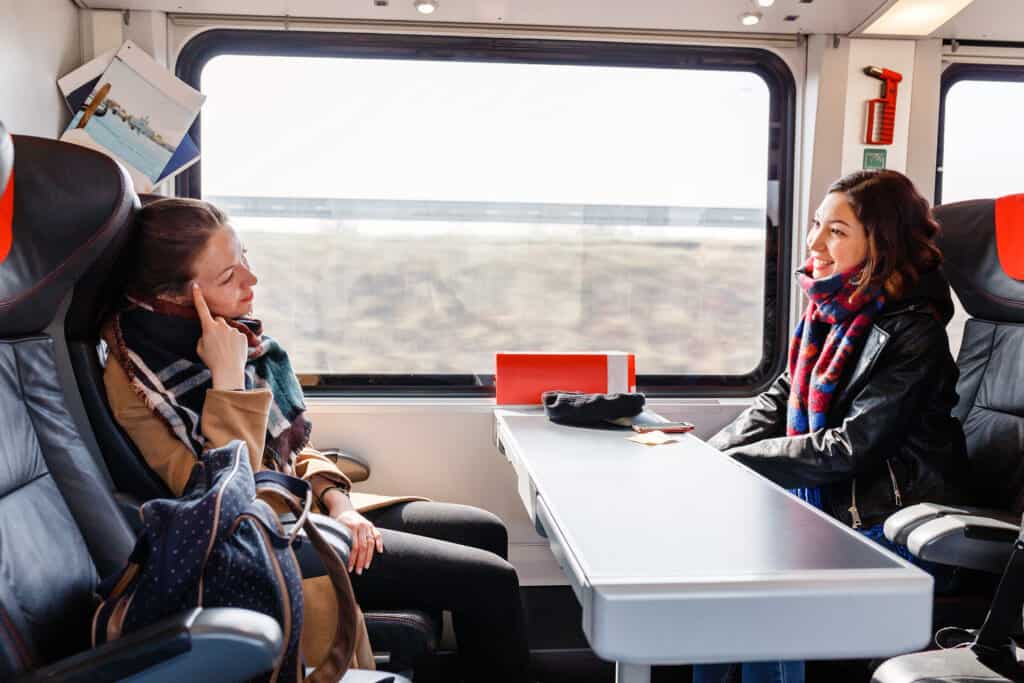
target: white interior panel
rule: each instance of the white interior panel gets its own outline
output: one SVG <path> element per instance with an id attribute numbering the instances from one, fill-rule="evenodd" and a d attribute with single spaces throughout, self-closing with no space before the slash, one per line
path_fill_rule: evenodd
<path id="1" fill-rule="evenodd" d="M 596 3 L 585 0 L 440 0 L 438 9 L 429 17 L 428 21 L 663 29 L 670 30 L 790 33 L 846 33 L 852 30 L 877 8 L 880 0 L 816 0 L 809 4 L 794 0 L 777 0 L 771 8 L 760 9 L 765 19 L 755 27 L 745 28 L 739 22 L 739 15 L 755 8 L 751 0 L 679 0 L 675 2 L 660 0 L 640 0 L 618 3 Z M 375 6 L 373 0 L 346 1 L 323 0 L 85 0 L 83 4 L 91 8 L 149 9 L 171 12 L 388 20 L 427 20 L 414 9 L 412 0 L 389 0 L 386 7 Z M 784 21 L 787 14 L 800 16 L 796 21 Z"/>
<path id="2" fill-rule="evenodd" d="M 0 0 L 0 117 L 10 132 L 54 138 L 60 134 L 70 118 L 56 86 L 56 79 L 79 65 L 81 49 L 77 8 L 68 0 L 36 0 L 29 2 L 18 0 Z"/>
<path id="3" fill-rule="evenodd" d="M 945 24 L 935 33 L 934 37 L 966 40 L 1021 41 L 1024 37 L 1024 3 L 1014 0 L 973 0 L 975 1 Z"/>

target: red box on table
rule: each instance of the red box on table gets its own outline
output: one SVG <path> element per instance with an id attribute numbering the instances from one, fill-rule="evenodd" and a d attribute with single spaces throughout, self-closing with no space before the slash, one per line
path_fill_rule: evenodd
<path id="1" fill-rule="evenodd" d="M 615 393 L 636 392 L 635 354 L 614 352 L 576 352 L 554 353 L 530 352 L 500 352 L 496 354 L 496 403 L 502 405 L 516 405 L 541 404 L 541 393 L 551 390 L 578 391 L 588 393 Z"/>

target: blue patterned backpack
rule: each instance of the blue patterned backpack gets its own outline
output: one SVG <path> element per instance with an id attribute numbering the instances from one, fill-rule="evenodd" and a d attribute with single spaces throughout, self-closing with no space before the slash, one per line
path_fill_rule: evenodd
<path id="1" fill-rule="evenodd" d="M 106 585 L 112 584 L 94 618 L 92 638 L 94 646 L 128 634 L 171 615 L 193 607 L 241 607 L 268 614 L 278 621 L 283 631 L 283 648 L 272 671 L 264 680 L 291 683 L 303 680 L 303 659 L 300 651 L 303 611 L 301 574 L 292 546 L 300 529 L 304 528 L 333 582 L 339 608 L 338 626 L 328 658 L 306 679 L 315 682 L 338 681 L 344 674 L 355 651 L 357 607 L 346 569 L 336 551 L 324 540 L 309 517 L 313 494 L 307 482 L 271 470 L 253 475 L 245 442 L 235 441 L 228 445 L 202 453 L 180 499 L 154 499 L 142 505 L 143 530 L 126 568 Z M 291 532 L 287 533 L 267 500 L 281 501 L 298 519 Z"/>

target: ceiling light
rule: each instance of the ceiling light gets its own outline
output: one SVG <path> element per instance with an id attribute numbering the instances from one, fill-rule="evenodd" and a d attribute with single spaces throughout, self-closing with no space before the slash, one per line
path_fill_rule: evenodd
<path id="1" fill-rule="evenodd" d="M 865 34 L 888 35 L 926 36 L 932 33 L 971 3 L 973 0 L 899 0 L 863 30 Z"/>
<path id="2" fill-rule="evenodd" d="M 740 17 L 741 23 L 745 26 L 753 26 L 759 23 L 762 18 L 762 13 L 752 11 L 743 13 Z"/>
<path id="3" fill-rule="evenodd" d="M 766 8 L 773 6 L 775 0 L 757 0 L 757 4 L 761 7 Z"/>
<path id="4" fill-rule="evenodd" d="M 437 0 L 415 0 L 413 4 L 418 11 L 423 14 L 431 14 L 438 8 L 438 4 Z"/>

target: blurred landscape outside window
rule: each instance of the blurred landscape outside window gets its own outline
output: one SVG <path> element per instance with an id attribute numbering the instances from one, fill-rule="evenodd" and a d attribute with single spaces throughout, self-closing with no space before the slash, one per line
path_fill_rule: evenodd
<path id="1" fill-rule="evenodd" d="M 747 374 L 762 361 L 770 93 L 756 74 L 738 71 L 384 59 L 275 57 L 227 55 L 213 58 L 202 71 L 202 196 L 227 210 L 260 279 L 256 290 L 255 313 L 290 352 L 296 372 L 326 374 L 395 374 L 492 373 L 496 350 L 621 350 L 636 353 L 638 374 Z"/>

